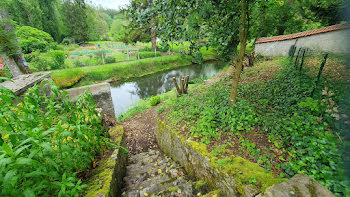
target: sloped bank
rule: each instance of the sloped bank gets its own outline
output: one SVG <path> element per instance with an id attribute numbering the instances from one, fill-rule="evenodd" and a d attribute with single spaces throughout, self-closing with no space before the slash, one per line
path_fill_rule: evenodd
<path id="1" fill-rule="evenodd" d="M 156 136 L 160 149 L 165 153 L 181 164 L 190 175 L 206 181 L 210 187 L 220 189 L 222 195 L 231 197 L 240 196 L 250 197 L 254 196 L 267 197 L 312 196 L 334 196 L 330 191 L 306 175 L 296 175 L 291 179 L 287 181 L 279 178 L 263 169 L 257 164 L 238 156 L 232 156 L 228 162 L 221 166 L 217 161 L 219 160 L 208 152 L 205 144 L 199 143 L 186 138 L 178 132 L 172 129 L 159 119 L 156 131 Z M 258 186 L 251 184 L 252 178 L 261 184 Z"/>
<path id="2" fill-rule="evenodd" d="M 127 154 L 121 149 L 115 149 L 112 154 L 112 155 L 102 160 L 98 163 L 98 167 L 94 169 L 91 176 L 87 182 L 88 186 L 85 191 L 85 197 L 95 197 L 97 196 L 102 197 L 102 196 L 109 197 L 116 197 L 122 195 L 123 178 L 126 172 L 127 158 Z M 126 147 L 125 140 L 125 135 L 124 130 L 122 126 L 115 126 L 109 130 L 109 134 L 115 143 L 122 147 Z"/>

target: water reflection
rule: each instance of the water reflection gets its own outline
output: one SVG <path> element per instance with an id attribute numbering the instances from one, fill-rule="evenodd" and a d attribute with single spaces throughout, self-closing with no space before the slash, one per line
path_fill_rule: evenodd
<path id="1" fill-rule="evenodd" d="M 211 62 L 200 65 L 193 65 L 185 67 L 163 72 L 158 73 L 135 79 L 131 82 L 127 82 L 117 85 L 111 84 L 111 91 L 115 112 L 117 116 L 123 113 L 132 106 L 129 106 L 141 99 L 149 97 L 169 91 L 174 88 L 172 77 L 186 76 L 189 75 L 190 79 L 202 77 L 206 78 L 214 75 L 220 72 L 224 65 L 219 62 Z"/>

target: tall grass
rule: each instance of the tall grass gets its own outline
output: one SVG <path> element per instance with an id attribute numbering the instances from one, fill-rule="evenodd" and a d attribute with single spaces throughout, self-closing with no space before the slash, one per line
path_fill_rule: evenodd
<path id="1" fill-rule="evenodd" d="M 149 74 L 178 67 L 185 66 L 192 64 L 189 58 L 184 57 L 180 55 L 174 55 L 172 56 L 166 56 L 151 58 L 143 59 L 136 61 L 108 64 L 96 66 L 73 68 L 61 70 L 57 70 L 53 71 L 52 78 L 56 84 L 62 88 L 64 88 L 72 86 L 72 81 L 80 83 L 76 86 L 85 85 L 109 79 L 119 80 L 123 80 L 134 77 L 138 77 Z M 78 75 L 80 78 L 76 79 Z"/>

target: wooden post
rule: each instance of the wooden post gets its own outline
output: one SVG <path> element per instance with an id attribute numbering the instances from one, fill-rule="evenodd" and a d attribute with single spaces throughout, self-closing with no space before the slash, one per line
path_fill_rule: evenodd
<path id="1" fill-rule="evenodd" d="M 326 63 L 327 57 L 328 59 L 328 55 L 327 53 L 324 57 L 324 58 L 321 64 L 319 72 L 317 76 L 317 79 L 315 83 L 315 86 L 311 94 L 311 96 L 312 98 L 319 82 L 323 69 Z"/>
<path id="2" fill-rule="evenodd" d="M 188 92 L 188 85 L 189 81 L 189 77 L 188 75 L 185 79 L 185 85 L 186 83 L 185 88 L 185 94 L 189 93 Z"/>
<path id="3" fill-rule="evenodd" d="M 180 76 L 180 86 L 181 90 L 180 88 L 181 92 L 181 95 L 184 94 L 184 81 L 183 76 Z"/>
<path id="4" fill-rule="evenodd" d="M 177 83 L 177 81 L 175 77 L 173 77 L 173 80 L 177 91 L 180 96 L 181 94 L 181 92 Z"/>
<path id="5" fill-rule="evenodd" d="M 139 48 L 137 48 L 137 59 L 139 60 L 140 59 L 139 56 Z"/>

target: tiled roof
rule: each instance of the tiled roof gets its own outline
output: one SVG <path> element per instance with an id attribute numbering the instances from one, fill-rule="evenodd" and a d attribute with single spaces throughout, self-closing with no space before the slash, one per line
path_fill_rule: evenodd
<path id="1" fill-rule="evenodd" d="M 277 36 L 271 37 L 267 37 L 261 38 L 256 41 L 256 44 L 279 41 L 293 39 L 301 37 L 304 37 L 317 34 L 333 31 L 338 30 L 345 29 L 350 27 L 348 24 L 343 24 L 339 25 L 335 25 L 322 28 L 308 31 L 302 32 L 286 35 Z"/>

